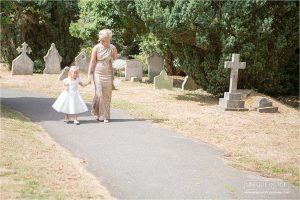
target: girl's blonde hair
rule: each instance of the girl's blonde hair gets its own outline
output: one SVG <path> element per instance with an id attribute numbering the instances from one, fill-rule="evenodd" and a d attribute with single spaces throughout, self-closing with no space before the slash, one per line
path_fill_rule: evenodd
<path id="1" fill-rule="evenodd" d="M 104 39 L 108 39 L 111 40 L 112 39 L 112 35 L 113 35 L 111 30 L 107 29 L 104 29 L 100 31 L 99 34 L 99 41 L 98 39 L 99 42 Z"/>
<path id="2" fill-rule="evenodd" d="M 71 76 L 71 72 L 74 71 L 79 71 L 79 67 L 77 66 L 71 66 L 68 73 L 68 77 L 70 78 Z"/>

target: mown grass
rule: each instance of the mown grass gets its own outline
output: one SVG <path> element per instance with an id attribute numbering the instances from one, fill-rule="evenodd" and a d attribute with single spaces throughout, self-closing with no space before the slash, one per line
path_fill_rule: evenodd
<path id="1" fill-rule="evenodd" d="M 27 118 L 21 114 L 7 107 L 0 106 L 1 131 L 0 150 L 1 155 L 0 164 L 0 199 L 86 199 L 90 198 L 95 199 L 110 199 L 112 198 L 106 190 L 100 184 L 96 178 L 86 171 L 84 165 L 64 149 L 53 142 L 50 138 L 39 125 L 33 123 Z"/>

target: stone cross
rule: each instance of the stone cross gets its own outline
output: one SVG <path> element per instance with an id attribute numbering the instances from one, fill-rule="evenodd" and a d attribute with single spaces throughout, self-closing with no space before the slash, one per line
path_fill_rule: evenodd
<path id="1" fill-rule="evenodd" d="M 30 47 L 27 46 L 29 45 L 25 42 L 23 42 L 22 47 L 23 48 L 18 47 L 16 50 L 19 52 L 17 53 L 23 53 L 21 54 L 25 53 L 26 55 L 26 53 L 30 54 L 32 51 Z"/>
<path id="2" fill-rule="evenodd" d="M 238 77 L 238 70 L 241 69 L 245 69 L 246 65 L 246 62 L 239 62 L 240 54 L 232 54 L 232 61 L 225 61 L 225 68 L 231 68 L 230 81 L 229 93 L 236 93 L 237 89 Z"/>
<path id="3" fill-rule="evenodd" d="M 27 54 L 27 53 L 29 54 L 31 53 L 31 49 L 25 41 L 22 45 L 22 47 L 18 47 L 17 49 L 18 53 L 22 53 L 19 56 L 12 61 L 12 75 L 32 75 L 33 73 L 33 68 L 34 64 Z"/>

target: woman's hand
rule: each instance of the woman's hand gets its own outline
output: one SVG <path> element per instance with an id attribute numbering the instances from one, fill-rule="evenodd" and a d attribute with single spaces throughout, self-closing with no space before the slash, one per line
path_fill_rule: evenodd
<path id="1" fill-rule="evenodd" d="M 92 81 L 92 79 L 91 75 L 88 75 L 88 83 L 89 85 Z"/>

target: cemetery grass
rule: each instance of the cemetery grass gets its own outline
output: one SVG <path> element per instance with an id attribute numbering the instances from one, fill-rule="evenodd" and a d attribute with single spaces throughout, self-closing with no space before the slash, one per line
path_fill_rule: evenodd
<path id="1" fill-rule="evenodd" d="M 178 88 L 174 88 L 172 91 L 164 90 L 154 90 L 152 84 L 127 82 L 123 81 L 118 89 L 113 91 L 112 107 L 123 109 L 127 110 L 130 114 L 137 118 L 141 118 L 151 122 L 156 126 L 170 128 L 185 136 L 219 147 L 225 152 L 224 161 L 239 169 L 244 169 L 259 172 L 262 176 L 284 179 L 299 187 L 299 165 L 300 161 L 299 154 L 299 125 L 300 117 L 299 112 L 296 108 L 289 107 L 270 97 L 274 106 L 279 106 L 280 113 L 259 113 L 255 111 L 243 112 L 234 112 L 224 111 L 218 107 L 218 99 L 200 90 L 194 91 L 182 91 Z M 9 72 L 2 70 L 1 87 L 20 89 L 44 94 L 56 98 L 62 90 L 61 84 L 57 79 L 58 75 L 45 75 L 35 74 L 32 76 L 10 76 Z M 94 92 L 94 86 L 91 85 L 84 88 L 80 88 L 81 94 L 86 102 L 91 102 Z M 262 94 L 254 93 L 245 99 L 246 107 L 250 108 L 258 96 L 266 96 Z M 81 78 L 84 82 L 87 76 L 81 73 Z"/>
<path id="2" fill-rule="evenodd" d="M 1 153 L 0 168 L 0 199 L 89 199 L 111 199 L 109 193 L 101 186 L 96 178 L 86 171 L 84 167 L 85 163 L 81 160 L 75 158 L 68 152 L 54 142 L 52 140 L 39 125 L 33 123 L 27 118 L 21 114 L 3 106 L 1 109 L 1 134 L 0 149 Z"/>

